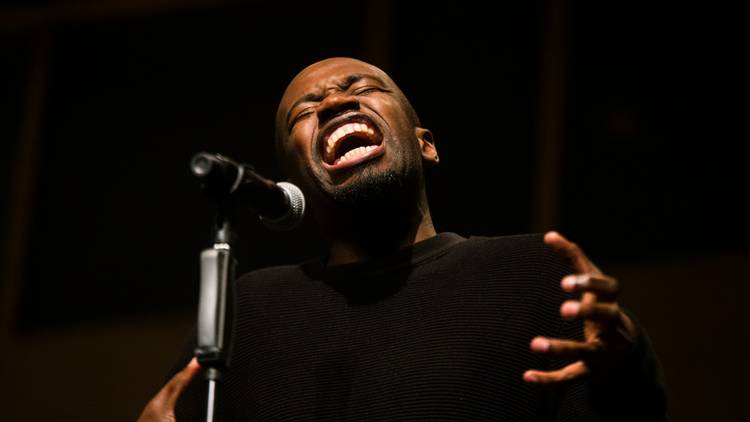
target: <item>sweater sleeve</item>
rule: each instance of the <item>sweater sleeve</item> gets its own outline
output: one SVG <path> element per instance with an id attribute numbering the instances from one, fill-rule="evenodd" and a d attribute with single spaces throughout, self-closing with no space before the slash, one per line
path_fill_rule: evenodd
<path id="1" fill-rule="evenodd" d="M 642 421 L 647 422 L 666 421 L 666 394 L 660 365 L 646 333 L 629 311 L 625 311 L 637 326 L 637 334 L 636 341 L 631 350 L 622 357 L 621 361 L 607 369 L 601 368 L 586 379 L 573 381 L 559 387 L 554 396 L 557 402 L 557 421 L 589 420 L 594 421 Z M 562 325 L 564 331 L 572 331 L 568 323 Z"/>
<path id="2" fill-rule="evenodd" d="M 589 394 L 593 411 L 603 420 L 610 421 L 667 421 L 666 391 L 660 364 L 645 330 L 639 325 L 632 313 L 625 311 L 637 327 L 637 336 L 635 344 L 629 353 L 625 355 L 620 363 L 607 371 L 598 374 L 590 379 L 588 383 Z"/>

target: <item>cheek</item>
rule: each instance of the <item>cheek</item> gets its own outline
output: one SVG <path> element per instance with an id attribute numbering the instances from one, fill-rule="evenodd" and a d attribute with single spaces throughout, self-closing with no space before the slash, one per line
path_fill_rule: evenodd
<path id="1" fill-rule="evenodd" d="M 397 100 L 393 99 L 386 103 L 384 107 L 379 110 L 381 115 L 392 129 L 398 133 L 400 138 L 403 138 L 406 134 L 410 138 L 414 136 L 413 132 L 414 128 L 409 118 L 402 110 L 400 103 Z"/>
<path id="2" fill-rule="evenodd" d="M 302 157 L 309 158 L 311 154 L 311 144 L 314 134 L 315 128 L 315 124 L 312 119 L 306 119 L 306 120 L 295 125 L 289 137 L 291 149 L 293 149 L 298 157 Z"/>
<path id="3" fill-rule="evenodd" d="M 415 129 L 405 117 L 396 113 L 390 116 L 387 116 L 391 132 L 391 135 L 397 147 L 403 151 L 411 151 L 419 148 L 418 140 L 415 131 Z"/>
<path id="4" fill-rule="evenodd" d="M 316 169 L 313 163 L 314 161 L 311 141 L 314 134 L 315 127 L 315 123 L 301 122 L 294 127 L 289 136 L 286 152 L 286 161 L 288 164 L 288 173 L 298 182 L 308 179 L 312 173 L 316 173 Z"/>
<path id="5" fill-rule="evenodd" d="M 300 168 L 305 165 L 309 158 L 309 154 L 308 149 L 300 139 L 294 138 L 290 138 L 290 142 L 286 151 L 286 158 L 288 163 L 292 165 L 290 166 L 296 168 Z"/>

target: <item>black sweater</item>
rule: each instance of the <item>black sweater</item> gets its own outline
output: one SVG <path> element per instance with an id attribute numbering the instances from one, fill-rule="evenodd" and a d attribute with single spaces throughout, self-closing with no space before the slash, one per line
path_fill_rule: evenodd
<path id="1" fill-rule="evenodd" d="M 525 384 L 521 376 L 526 369 L 558 368 L 570 362 L 535 355 L 529 351 L 530 340 L 537 335 L 581 339 L 582 323 L 562 320 L 558 307 L 569 297 L 560 287 L 560 279 L 571 271 L 543 242 L 541 235 L 467 239 L 446 232 L 388 258 L 324 270 L 320 261 L 253 271 L 236 280 L 237 314 L 231 368 L 219 385 L 218 421 L 377 421 L 390 420 L 419 421 L 664 420 L 665 401 L 655 357 L 643 333 L 631 355 L 619 369 L 598 378 L 552 387 Z M 202 421 L 205 404 L 205 382 L 197 379 L 178 402 L 177 422 Z M 190 344 L 176 370 L 188 361 L 193 348 Z"/>

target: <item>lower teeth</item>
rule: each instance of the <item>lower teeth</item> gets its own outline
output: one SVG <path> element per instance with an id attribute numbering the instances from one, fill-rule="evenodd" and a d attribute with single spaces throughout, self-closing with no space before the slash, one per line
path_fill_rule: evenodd
<path id="1" fill-rule="evenodd" d="M 343 156 L 337 159 L 334 164 L 337 164 L 343 161 L 347 161 L 358 158 L 375 148 L 374 144 L 373 146 L 363 147 L 359 147 L 355 149 L 348 152 Z"/>

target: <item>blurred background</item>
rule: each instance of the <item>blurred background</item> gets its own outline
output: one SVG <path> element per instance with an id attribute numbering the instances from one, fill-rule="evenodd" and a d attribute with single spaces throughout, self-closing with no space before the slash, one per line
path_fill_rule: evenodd
<path id="1" fill-rule="evenodd" d="M 558 229 L 580 244 L 604 271 L 621 279 L 624 305 L 634 311 L 649 333 L 664 366 L 674 421 L 740 421 L 750 413 L 746 392 L 748 341 L 746 297 L 750 294 L 746 160 L 742 148 L 747 143 L 745 74 L 737 65 L 748 50 L 742 44 L 740 14 L 722 7 L 664 2 L 572 2 L 561 0 L 510 2 L 397 2 L 393 0 L 309 2 L 174 0 L 10 0 L 0 5 L 0 199 L 0 399 L 3 421 L 132 421 L 162 384 L 194 322 L 198 289 L 198 253 L 209 244 L 212 208 L 187 170 L 190 158 L 198 151 L 220 152 L 255 166 L 260 173 L 281 180 L 273 155 L 273 119 L 278 100 L 290 78 L 309 63 L 330 56 L 354 56 L 381 66 L 399 83 L 436 139 L 442 164 L 429 175 L 429 193 L 437 230 L 469 235 L 502 235 Z M 320 248 L 312 222 L 292 234 L 268 233 L 249 214 L 240 226 L 240 270 L 296 261 L 316 254 Z"/>

